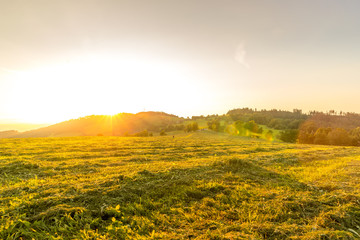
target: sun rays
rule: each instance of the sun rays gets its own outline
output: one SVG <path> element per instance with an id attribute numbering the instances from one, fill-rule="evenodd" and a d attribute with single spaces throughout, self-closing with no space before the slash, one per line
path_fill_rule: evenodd
<path id="1" fill-rule="evenodd" d="M 121 57 L 97 56 L 84 58 L 61 64 L 45 66 L 41 68 L 21 71 L 11 74 L 11 109 L 7 109 L 17 119 L 28 122 L 36 123 L 55 122 L 87 115 L 98 114 L 113 115 L 120 112 L 136 112 L 151 108 L 155 109 L 166 110 L 167 104 L 174 111 L 189 104 L 194 96 L 205 97 L 195 90 L 201 87 L 192 85 L 192 77 L 180 66 L 155 59 L 131 56 Z M 188 98 L 182 97 L 185 92 Z"/>

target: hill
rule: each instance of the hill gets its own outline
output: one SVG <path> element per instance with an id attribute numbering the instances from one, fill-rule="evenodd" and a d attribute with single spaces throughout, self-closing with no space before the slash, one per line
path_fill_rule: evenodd
<path id="1" fill-rule="evenodd" d="M 227 115 L 228 115 L 235 121 L 241 120 L 242 121 L 247 121 L 254 120 L 258 124 L 265 125 L 271 128 L 280 130 L 287 129 L 296 129 L 308 118 L 307 114 L 302 113 L 302 110 L 294 109 L 292 112 L 288 111 L 284 111 L 275 109 L 269 110 L 259 110 L 248 108 L 244 108 L 240 109 L 235 109 L 228 111 Z"/>
<path id="2" fill-rule="evenodd" d="M 286 142 L 294 142 L 310 144 L 336 145 L 351 146 L 360 146 L 360 114 L 340 111 L 338 114 L 335 110 L 331 110 L 325 113 L 323 112 L 311 111 L 307 114 L 303 114 L 301 110 L 295 108 L 292 112 L 273 109 L 274 110 L 262 110 L 258 111 L 255 109 L 244 108 L 242 109 L 235 109 L 228 112 L 226 116 L 230 116 L 236 122 L 253 121 L 258 124 L 263 124 L 268 127 L 275 129 L 282 130 L 278 135 L 279 139 Z"/>
<path id="3" fill-rule="evenodd" d="M 274 140 L 280 140 L 286 142 L 294 142 L 310 144 L 316 144 L 354 146 L 360 146 L 360 115 L 355 113 L 349 113 L 341 112 L 338 114 L 333 110 L 326 113 L 313 111 L 305 114 L 300 109 L 295 109 L 291 112 L 274 109 L 270 110 L 259 110 L 247 108 L 229 110 L 227 114 L 221 115 L 195 116 L 186 119 L 162 112 L 142 112 L 135 114 L 123 113 L 112 116 L 98 115 L 93 115 L 67 121 L 34 130 L 24 132 L 10 131 L 0 132 L 0 138 L 52 137 L 83 136 L 128 136 L 132 135 L 141 136 L 147 136 L 149 132 L 156 132 L 165 135 L 169 131 L 173 135 L 175 131 L 187 131 L 190 124 L 197 124 L 200 129 L 206 128 L 218 132 L 225 132 L 233 135 L 244 136 Z"/>
<path id="4" fill-rule="evenodd" d="M 5 133 L 0 134 L 0 137 L 13 137 L 17 138 L 36 137 L 55 137 L 78 136 L 95 136 L 99 135 L 108 136 L 122 136 L 125 134 L 131 134 L 145 130 L 152 131 L 160 131 L 161 129 L 170 125 L 182 123 L 183 119 L 173 115 L 161 112 L 141 112 L 136 114 L 122 113 L 113 116 L 97 115 L 93 115 L 67 121 L 34 130 L 19 133 L 13 132 L 7 134 Z"/>
<path id="5" fill-rule="evenodd" d="M 19 132 L 15 130 L 10 130 L 6 131 L 1 131 L 0 134 L 0 138 L 7 138 L 15 136 L 18 134 L 19 134 Z"/>

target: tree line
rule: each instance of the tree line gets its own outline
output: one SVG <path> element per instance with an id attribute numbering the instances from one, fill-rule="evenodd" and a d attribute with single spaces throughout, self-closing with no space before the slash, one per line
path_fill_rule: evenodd
<path id="1" fill-rule="evenodd" d="M 348 130 L 343 128 L 337 127 L 320 127 L 313 121 L 308 121 L 302 125 L 299 131 L 298 140 L 299 143 L 310 144 L 332 145 L 349 146 L 360 146 L 360 126 L 353 129 Z"/>
<path id="2" fill-rule="evenodd" d="M 291 112 L 274 109 L 270 110 L 260 110 L 247 108 L 229 110 L 226 115 L 218 116 L 211 116 L 207 123 L 209 129 L 216 131 L 224 131 L 232 134 L 239 135 L 257 137 L 263 133 L 263 129 L 258 125 L 263 125 L 273 129 L 282 130 L 276 137 L 285 142 L 312 144 L 351 146 L 360 146 L 360 114 L 340 111 L 331 110 L 327 112 L 310 111 L 309 113 L 304 113 L 299 109 L 295 109 Z M 269 139 L 273 139 L 274 135 L 271 130 L 263 134 Z M 229 117 L 232 121 L 229 125 Z M 204 118 L 207 117 L 199 116 Z"/>

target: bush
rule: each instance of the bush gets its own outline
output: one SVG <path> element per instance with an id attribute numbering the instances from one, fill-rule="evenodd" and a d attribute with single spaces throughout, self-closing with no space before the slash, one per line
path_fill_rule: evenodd
<path id="1" fill-rule="evenodd" d="M 146 130 L 139 132 L 133 135 L 136 137 L 148 137 L 149 136 L 149 132 Z"/>
<path id="2" fill-rule="evenodd" d="M 287 130 L 281 131 L 280 134 L 279 139 L 285 142 L 295 143 L 298 137 L 298 130 L 294 129 L 289 129 Z"/>
<path id="3" fill-rule="evenodd" d="M 194 132 L 198 130 L 199 130 L 198 123 L 196 122 L 192 122 L 194 123 L 191 123 L 185 126 L 185 127 L 184 131 L 187 132 Z"/>
<path id="4" fill-rule="evenodd" d="M 221 127 L 220 126 L 220 122 L 217 118 L 216 120 L 212 120 L 207 122 L 208 127 L 210 130 L 217 131 L 219 132 Z"/>
<path id="5" fill-rule="evenodd" d="M 254 133 L 258 133 L 259 127 L 252 119 L 251 121 L 244 123 L 243 126 L 244 128 Z"/>
<path id="6" fill-rule="evenodd" d="M 272 130 L 268 130 L 265 135 L 265 137 L 268 141 L 272 141 L 273 139 L 273 131 Z"/>

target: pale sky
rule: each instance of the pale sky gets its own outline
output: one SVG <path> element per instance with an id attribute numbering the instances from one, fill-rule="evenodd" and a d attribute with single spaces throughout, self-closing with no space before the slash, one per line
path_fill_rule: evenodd
<path id="1" fill-rule="evenodd" d="M 280 0 L 268 1 L 187 0 L 141 1 L 78 0 L 10 1 L 0 0 L 0 122 L 54 123 L 93 114 L 113 114 L 121 112 L 162 111 L 182 116 L 222 114 L 231 109 L 244 107 L 291 110 L 295 108 L 324 111 L 332 109 L 360 113 L 360 19 L 359 15 L 360 1 L 305 0 L 299 1 Z"/>

